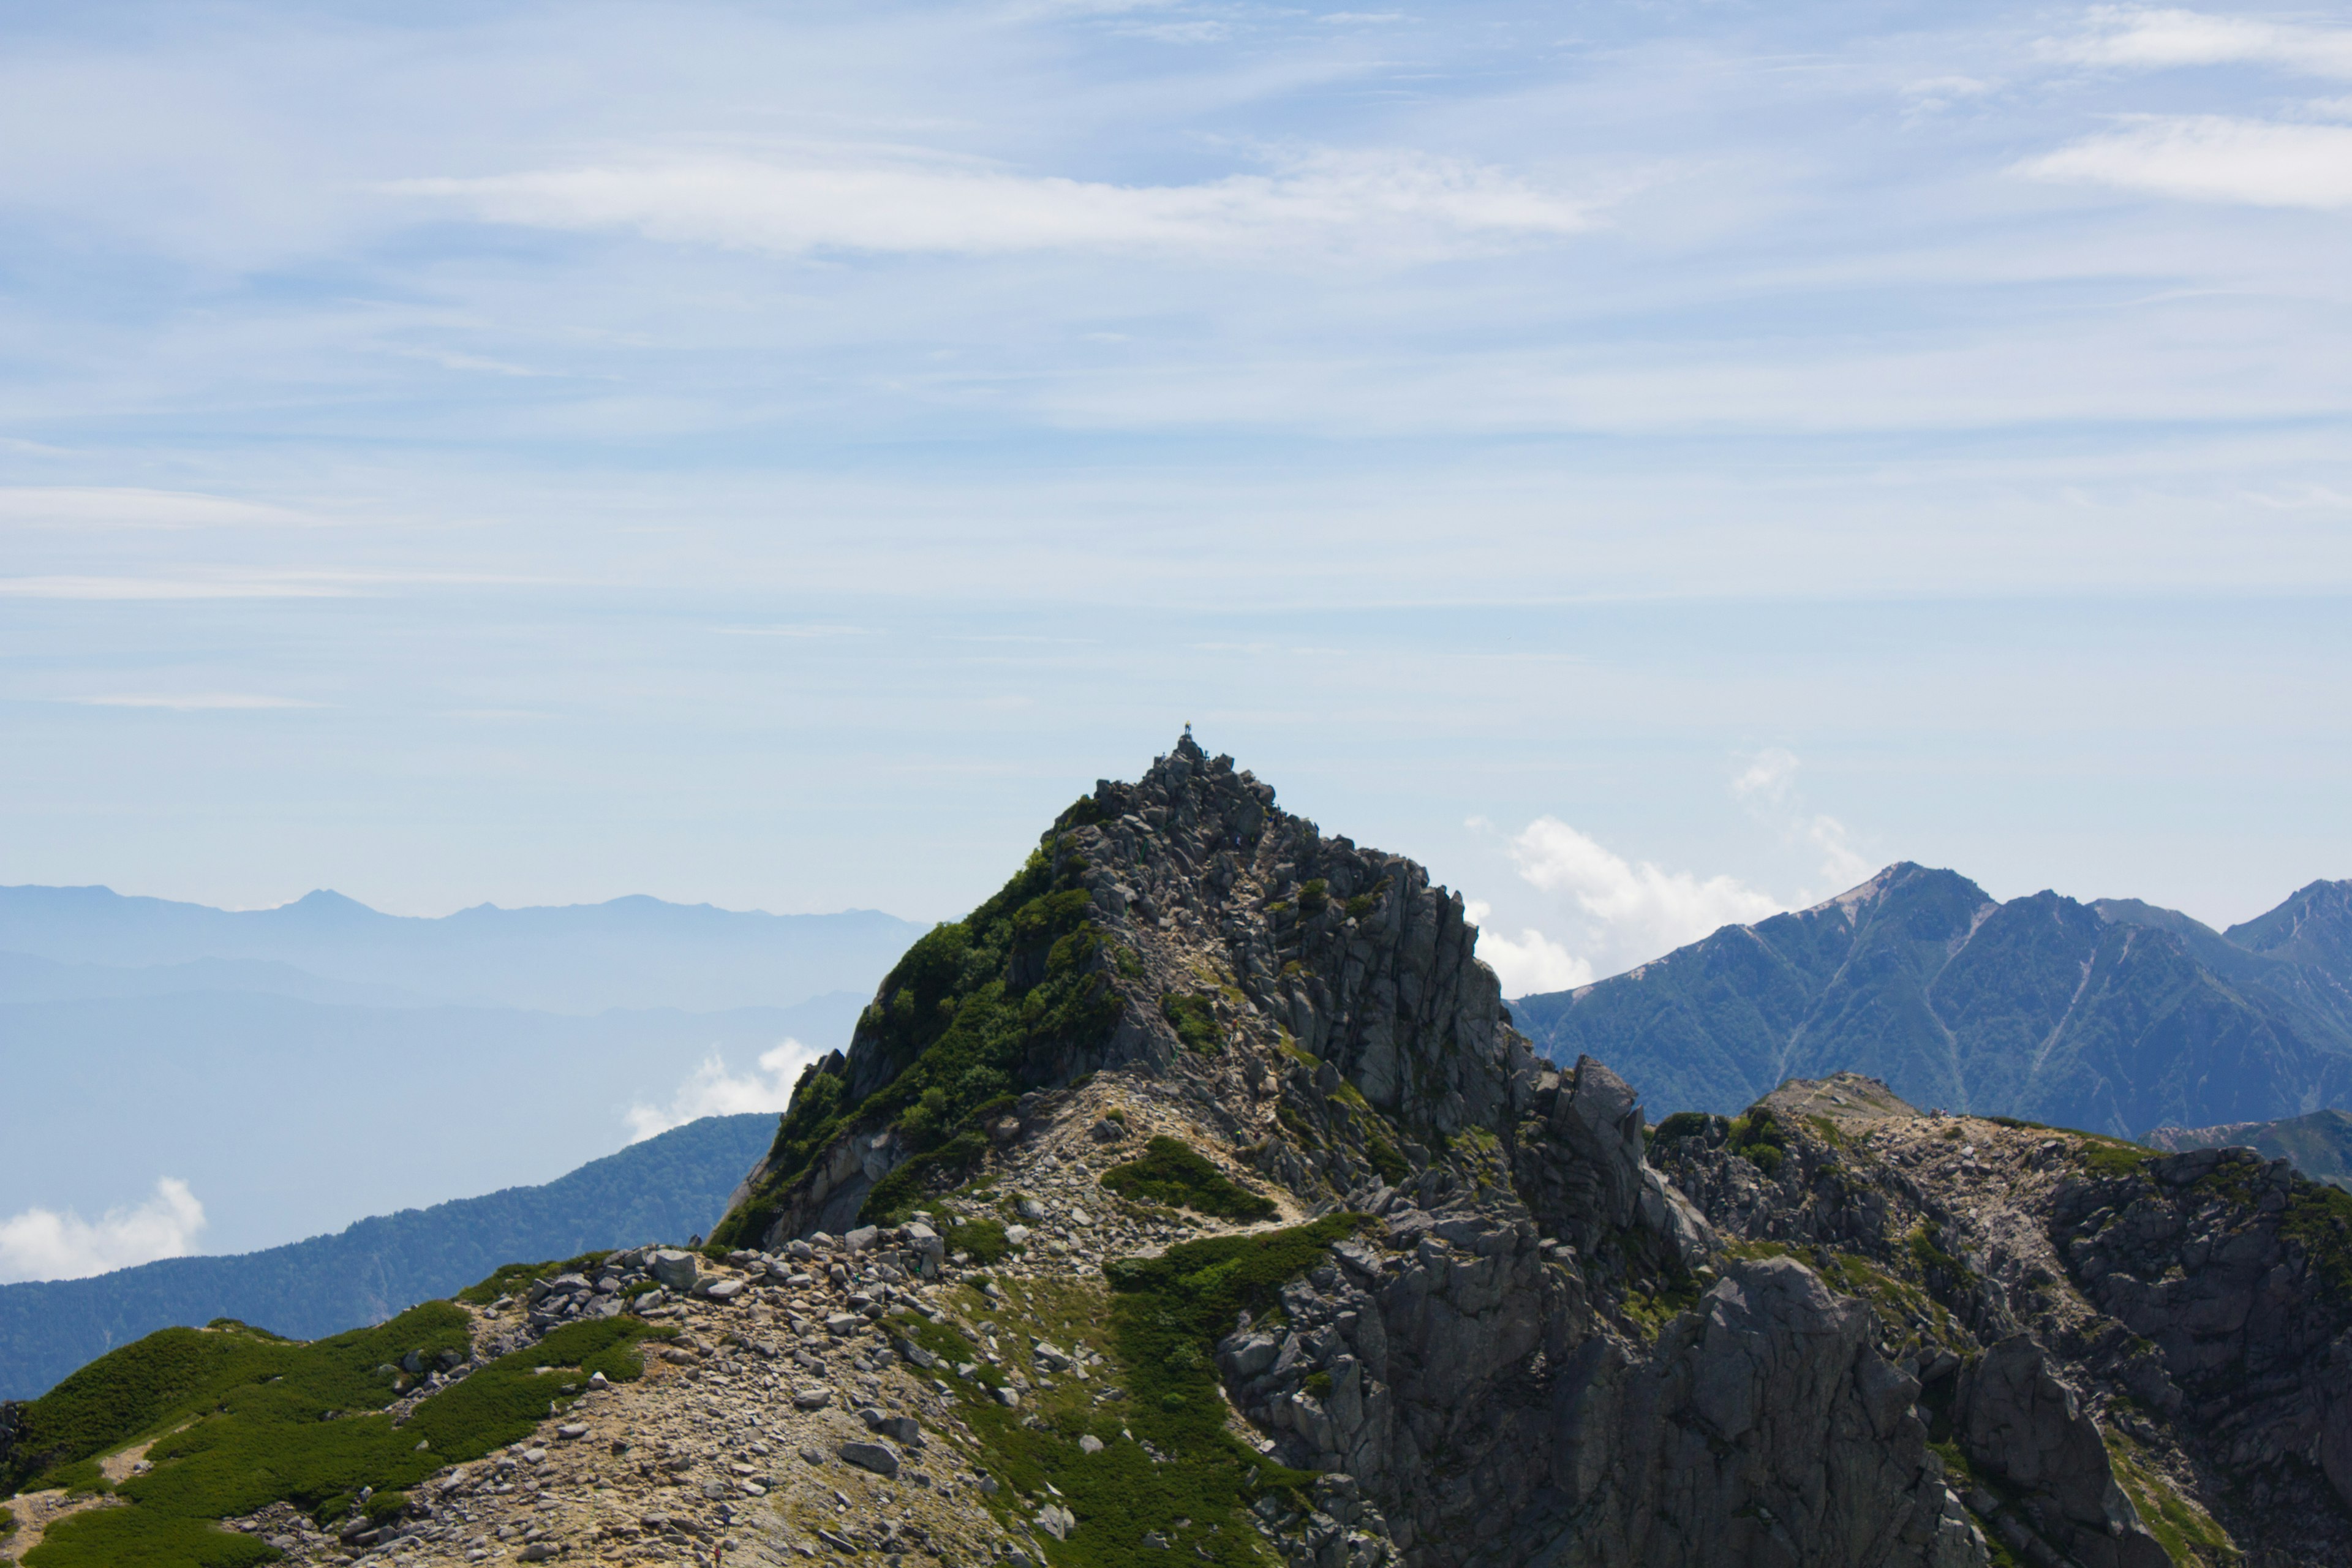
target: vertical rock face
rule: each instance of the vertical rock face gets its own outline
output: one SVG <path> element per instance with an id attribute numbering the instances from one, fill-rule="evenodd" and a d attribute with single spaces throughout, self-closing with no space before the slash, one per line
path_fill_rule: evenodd
<path id="1" fill-rule="evenodd" d="M 2088 1568 L 2169 1568 L 2170 1557 L 2154 1539 L 2117 1484 L 2100 1428 L 2082 1408 L 2075 1390 L 2061 1379 L 2053 1355 L 2030 1336 L 2017 1335 L 1999 1342 L 1965 1370 L 1959 1381 L 1956 1415 L 1961 1441 L 1992 1476 L 2046 1503 L 2040 1522 Z"/>
<path id="2" fill-rule="evenodd" d="M 1031 1123 L 1045 1091 L 1086 1074 L 1129 1073 L 1171 1089 L 1208 1146 L 1252 1163 L 1297 1214 L 1353 1208 L 1378 1222 L 1285 1289 L 1277 1325 L 1240 1324 L 1215 1347 L 1229 1397 L 1279 1460 L 1328 1477 L 1332 1543 L 1374 1539 L 1412 1564 L 1747 1564 L 1948 1568 L 1986 1562 L 1986 1550 L 1913 1413 L 1918 1384 L 1885 1356 L 1874 1312 L 1790 1258 L 1730 1258 L 1698 1209 L 1645 1158 L 1645 1116 L 1622 1078 L 1589 1058 L 1563 1073 L 1538 1060 L 1509 1023 L 1459 898 L 1409 859 L 1362 848 L 1276 808 L 1272 789 L 1185 738 L 1137 783 L 1101 782 L 1047 832 L 1024 879 L 936 942 L 961 965 L 952 983 L 929 981 L 922 943 L 886 983 L 847 1052 L 811 1070 L 802 1098 L 842 1106 L 823 1121 L 797 1104 L 740 1212 L 766 1246 L 864 1217 L 918 1175 L 947 1184 L 959 1136 L 974 1160 Z M 995 1072 L 1004 1079 L 997 1100 L 961 1106 L 954 1085 Z M 921 1112 L 918 1081 L 940 1089 L 941 1111 Z M 1033 1016 L 1082 1020 L 1058 1031 L 1021 1022 Z"/>

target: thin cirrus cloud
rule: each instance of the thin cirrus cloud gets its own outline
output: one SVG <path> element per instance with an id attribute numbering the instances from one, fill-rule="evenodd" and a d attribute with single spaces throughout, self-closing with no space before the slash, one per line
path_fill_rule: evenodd
<path id="1" fill-rule="evenodd" d="M 2352 78 L 2352 31 L 2267 21 L 2259 18 L 2215 16 L 2186 9 L 2103 6 L 2091 10 L 2086 29 L 2074 37 L 2052 41 L 2044 47 L 2052 57 L 2075 62 L 2147 70 L 2231 64 L 2260 64 L 2305 74 Z"/>
<path id="2" fill-rule="evenodd" d="M 2147 117 L 2016 164 L 2017 173 L 2045 181 L 2095 184 L 2186 200 L 2316 209 L 2352 207 L 2352 127 L 2323 124 L 2284 123 L 2210 115 Z"/>
<path id="3" fill-rule="evenodd" d="M 83 1220 L 77 1213 L 35 1206 L 0 1219 L 0 1281 L 79 1279 L 164 1258 L 189 1255 L 207 1222 L 203 1206 L 184 1181 L 167 1177 L 158 1180 L 153 1195 L 142 1204 L 110 1210 L 95 1221 Z"/>
<path id="4" fill-rule="evenodd" d="M 316 521 L 310 516 L 281 507 L 208 494 L 122 487 L 21 486 L 0 489 L 0 526 L 73 530 L 157 529 L 174 530 L 299 526 Z"/>
<path id="5" fill-rule="evenodd" d="M 0 578 L 0 598 L 97 601 L 166 601 L 234 599 L 297 599 L 348 596 L 356 590 L 344 574 L 206 574 L 184 576 L 64 574 L 33 575 Z"/>
<path id="6" fill-rule="evenodd" d="M 735 159 L 688 161 L 395 182 L 394 193 L 454 204 L 488 222 L 556 229 L 635 232 L 654 239 L 797 257 L 823 251 L 998 255 L 1060 250 L 1243 258 L 1301 251 L 1413 259 L 1564 237 L 1594 226 L 1591 205 L 1485 164 L 1418 153 L 1322 153 L 1297 159 L 1273 173 L 1237 174 L 1185 185 L 1124 185 L 939 163 L 800 163 Z"/>
<path id="7" fill-rule="evenodd" d="M 116 708 L 164 710 L 182 712 L 311 709 L 328 706 L 316 701 L 263 694 L 243 693 L 202 693 L 194 694 L 110 694 L 66 699 L 72 705 Z"/>

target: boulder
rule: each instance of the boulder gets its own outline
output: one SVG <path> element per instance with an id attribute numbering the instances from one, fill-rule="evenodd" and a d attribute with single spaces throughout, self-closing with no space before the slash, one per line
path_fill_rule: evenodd
<path id="1" fill-rule="evenodd" d="M 900 1471 L 900 1461 L 897 1453 L 885 1443 L 852 1440 L 840 1444 L 836 1451 L 844 1461 L 887 1479 L 895 1479 Z"/>

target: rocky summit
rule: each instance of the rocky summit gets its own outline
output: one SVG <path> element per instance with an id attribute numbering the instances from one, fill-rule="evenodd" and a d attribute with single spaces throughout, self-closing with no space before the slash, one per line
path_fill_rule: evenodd
<path id="1" fill-rule="evenodd" d="M 1273 789 L 1185 737 L 1137 783 L 1105 782 L 1062 814 L 1000 894 L 919 940 L 882 984 L 847 1049 L 814 1065 L 707 1247 L 630 1250 L 520 1268 L 361 1334 L 294 1346 L 224 1324 L 173 1348 L 169 1392 L 129 1346 L 0 1419 L 0 1446 L 26 1568 L 79 1568 L 122 1542 L 180 1542 L 152 1563 L 861 1563 L 877 1568 L 1212 1563 L 1301 1567 L 2081 1564 L 2083 1568 L 2352 1563 L 2352 1197 L 2240 1148 L 2164 1153 L 2106 1137 L 1919 1110 L 1852 1073 L 1784 1085 L 1735 1118 L 1685 1111 L 1655 1125 L 1607 1065 L 1542 1061 L 1514 1026 L 1457 899 L 1407 859 L 1359 847 L 1276 807 Z"/>

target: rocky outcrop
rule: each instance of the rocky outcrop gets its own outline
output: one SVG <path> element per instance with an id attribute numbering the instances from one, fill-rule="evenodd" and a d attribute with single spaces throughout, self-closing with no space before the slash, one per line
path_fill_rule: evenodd
<path id="1" fill-rule="evenodd" d="M 2099 1425 L 2082 1408 L 2076 1391 L 2060 1377 L 2052 1352 L 2028 1335 L 2003 1339 L 1967 1366 L 1959 1380 L 1954 1422 L 1962 1446 L 1984 1470 L 2021 1494 L 2040 1532 L 2031 1539 L 2054 1542 L 2086 1568 L 2170 1568 L 2171 1559 L 2148 1531 L 2117 1483 Z"/>
<path id="2" fill-rule="evenodd" d="M 1572 1247 L 1475 1216 L 1409 1210 L 1390 1218 L 1385 1247 L 1341 1243 L 1333 1263 L 1285 1290 L 1280 1330 L 1237 1329 L 1218 1349 L 1236 1405 L 1279 1437 L 1286 1463 L 1346 1474 L 1381 1508 L 1394 1543 L 1414 1563 L 1681 1563 L 1961 1564 L 1983 1562 L 1981 1539 L 1927 1447 L 1927 1429 L 1911 1412 L 1918 1384 L 1875 1352 L 1868 1309 L 1830 1291 L 1808 1268 L 1784 1258 L 1738 1264 L 1654 1344 L 1597 1331 Z"/>
<path id="3" fill-rule="evenodd" d="M 1954 1484 L 1979 1526 L 2022 1561 L 2158 1568 L 2166 1562 L 2262 1565 L 2352 1560 L 2352 1197 L 2239 1148 L 2161 1155 L 2123 1142 L 2023 1123 L 1918 1112 L 1873 1079 L 1841 1076 L 1785 1086 L 1738 1120 L 1679 1115 L 1660 1128 L 1651 1156 L 1704 1209 L 1730 1252 L 1783 1251 L 1806 1258 L 1873 1306 L 1885 1354 L 1918 1380 L 1931 1437 L 1966 1467 Z"/>

